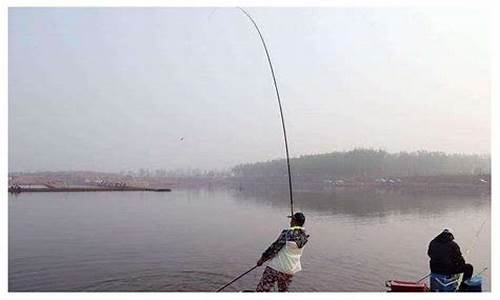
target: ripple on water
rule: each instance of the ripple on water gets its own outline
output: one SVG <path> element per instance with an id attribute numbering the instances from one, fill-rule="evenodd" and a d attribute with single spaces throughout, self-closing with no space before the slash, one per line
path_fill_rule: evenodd
<path id="1" fill-rule="evenodd" d="M 137 272 L 128 276 L 113 277 L 96 282 L 81 289 L 83 291 L 111 291 L 109 292 L 118 291 L 164 291 L 181 292 L 204 291 L 209 292 L 214 290 L 232 279 L 230 276 L 213 272 L 189 270 L 183 270 L 174 272 L 162 270 L 150 270 L 142 272 Z"/>

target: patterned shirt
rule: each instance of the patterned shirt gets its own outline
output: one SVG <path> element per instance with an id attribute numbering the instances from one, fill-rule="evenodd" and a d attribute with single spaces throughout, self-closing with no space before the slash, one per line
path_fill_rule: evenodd
<path id="1" fill-rule="evenodd" d="M 289 274 L 293 274 L 301 270 L 300 259 L 305 244 L 307 243 L 309 235 L 307 235 L 304 228 L 299 226 L 295 226 L 288 229 L 283 230 L 278 238 L 262 255 L 261 259 L 264 261 L 270 260 L 268 266 L 278 271 Z"/>

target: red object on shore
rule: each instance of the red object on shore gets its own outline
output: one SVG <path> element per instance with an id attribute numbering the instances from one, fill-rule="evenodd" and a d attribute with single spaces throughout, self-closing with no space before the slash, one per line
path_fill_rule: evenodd
<path id="1" fill-rule="evenodd" d="M 426 283 L 422 282 L 413 282 L 407 281 L 393 280 L 389 280 L 387 281 L 386 282 L 386 287 L 388 287 L 390 292 L 427 292 L 430 290 L 429 289 Z"/>

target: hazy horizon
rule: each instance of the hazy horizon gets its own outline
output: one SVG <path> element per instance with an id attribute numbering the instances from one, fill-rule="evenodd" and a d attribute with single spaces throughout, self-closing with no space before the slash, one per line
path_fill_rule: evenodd
<path id="1" fill-rule="evenodd" d="M 244 15 L 232 8 L 166 8 L 9 8 L 9 172 L 90 170 L 112 172 L 140 169 L 226 169 L 241 163 L 273 160 L 284 157 L 282 131 L 272 80 L 258 35 Z M 282 99 L 292 157 L 360 148 L 382 149 L 390 153 L 420 150 L 490 155 L 490 75 L 487 13 L 469 8 L 252 8 L 248 9 L 260 27 L 271 54 Z"/>
<path id="2" fill-rule="evenodd" d="M 197 170 L 202 172 L 217 171 L 222 171 L 220 172 L 228 171 L 232 168 L 238 165 L 250 164 L 275 161 L 278 160 L 285 160 L 285 157 L 278 157 L 266 160 L 241 162 L 234 165 L 229 166 L 225 168 L 215 168 L 211 169 L 191 168 L 192 167 L 184 168 L 172 168 L 168 169 L 164 168 L 144 168 L 140 167 L 135 169 L 107 170 L 76 169 L 49 169 L 29 170 L 23 171 L 9 170 L 9 173 L 22 173 L 65 172 L 90 172 L 115 173 L 117 174 L 122 172 L 137 171 L 141 169 L 146 169 L 150 171 L 154 171 L 158 169 L 162 169 L 166 171 L 182 171 Z M 431 153 L 437 153 L 435 152 L 443 153 L 446 155 L 456 155 L 479 156 L 486 156 L 491 157 L 491 153 L 451 153 L 421 149 L 413 151 L 407 152 L 408 151 L 393 152 L 386 152 L 389 154 L 395 154 L 404 152 L 409 153 L 414 153 L 418 152 L 423 151 Z M 318 155 L 322 155 L 331 153 L 336 152 L 347 152 L 360 149 L 365 150 L 386 151 L 383 149 L 355 148 L 348 150 L 335 151 L 320 153 L 300 154 L 296 156 L 290 157 L 290 159 L 295 159 L 303 156 Z M 292 166 L 293 168 L 293 161 Z"/>

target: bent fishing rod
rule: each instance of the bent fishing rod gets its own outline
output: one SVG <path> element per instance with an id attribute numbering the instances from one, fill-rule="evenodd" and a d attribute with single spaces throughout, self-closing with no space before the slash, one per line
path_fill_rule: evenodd
<path id="1" fill-rule="evenodd" d="M 290 207 L 291 217 L 294 213 L 293 202 L 293 194 L 291 172 L 288 142 L 285 123 L 281 101 L 280 95 L 273 66 L 269 52 L 266 44 L 262 34 L 257 24 L 254 20 L 249 13 L 242 8 L 238 7 L 248 18 L 252 23 L 256 30 L 259 36 L 266 55 L 269 67 L 271 72 L 280 114 L 283 133 L 287 166 L 288 180 L 290 203 Z M 258 267 L 258 265 L 256 265 L 251 268 L 228 283 L 217 290 L 216 292 L 220 292 L 228 286 L 235 282 Z"/>
<path id="2" fill-rule="evenodd" d="M 288 176 L 288 180 L 290 203 L 291 217 L 294 213 L 293 204 L 293 198 L 292 183 L 290 162 L 288 142 L 285 123 L 282 106 L 280 95 L 273 66 L 269 52 L 266 44 L 262 34 L 258 26 L 254 20 L 249 13 L 242 8 L 238 7 L 248 18 L 252 23 L 258 33 L 264 49 L 272 76 L 275 89 L 275 93 L 277 98 L 282 125 L 285 149 L 286 155 L 286 159 Z"/>

